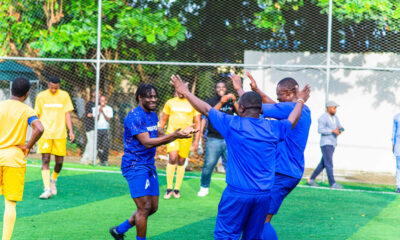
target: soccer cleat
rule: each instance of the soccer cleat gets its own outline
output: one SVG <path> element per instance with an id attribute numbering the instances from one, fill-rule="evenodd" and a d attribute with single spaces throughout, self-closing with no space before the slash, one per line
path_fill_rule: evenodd
<path id="1" fill-rule="evenodd" d="M 209 188 L 200 187 L 200 190 L 197 195 L 200 197 L 204 197 L 208 195 L 209 191 Z"/>
<path id="2" fill-rule="evenodd" d="M 43 193 L 41 194 L 39 198 L 42 199 L 50 199 L 52 196 L 51 190 L 49 189 L 45 189 Z"/>
<path id="3" fill-rule="evenodd" d="M 343 187 L 337 183 L 333 183 L 335 184 L 332 184 L 330 188 L 333 189 L 343 189 Z"/>
<path id="4" fill-rule="evenodd" d="M 308 180 L 306 184 L 313 187 L 318 187 L 319 186 L 314 180 L 310 179 L 311 180 Z"/>
<path id="5" fill-rule="evenodd" d="M 110 231 L 110 233 L 114 238 L 116 240 L 124 240 L 124 234 L 122 234 L 118 233 L 117 228 L 117 226 L 110 228 L 109 233 Z"/>
<path id="6" fill-rule="evenodd" d="M 397 188 L 395 192 L 398 193 L 400 193 L 400 188 Z"/>
<path id="7" fill-rule="evenodd" d="M 176 190 L 176 188 L 173 192 L 174 199 L 175 198 L 180 198 L 180 194 L 179 190 Z"/>
<path id="8" fill-rule="evenodd" d="M 53 195 L 57 195 L 57 193 L 56 180 L 51 179 L 50 182 L 50 187 L 52 196 Z"/>
<path id="9" fill-rule="evenodd" d="M 173 194 L 172 189 L 167 189 L 167 190 L 164 196 L 164 199 L 170 199 L 172 195 Z"/>

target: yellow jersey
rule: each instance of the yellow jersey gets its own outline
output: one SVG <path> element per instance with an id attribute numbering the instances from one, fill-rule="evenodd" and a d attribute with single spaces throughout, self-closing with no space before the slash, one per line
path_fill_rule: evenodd
<path id="1" fill-rule="evenodd" d="M 35 104 L 35 110 L 38 115 L 45 130 L 42 136 L 43 139 L 62 139 L 67 137 L 66 124 L 66 118 L 65 113 L 74 110 L 71 99 L 68 93 L 65 91 L 58 89 L 57 94 L 52 94 L 49 90 L 45 90 L 38 94 Z"/>
<path id="2" fill-rule="evenodd" d="M 194 116 L 198 116 L 201 114 L 194 109 L 186 98 L 182 98 L 176 97 L 167 101 L 163 109 L 163 112 L 168 115 L 169 115 L 168 122 L 167 133 L 171 133 L 177 129 L 179 128 L 183 129 L 192 124 L 193 124 L 193 122 Z"/>
<path id="3" fill-rule="evenodd" d="M 23 151 L 15 146 L 21 145 L 25 145 L 28 123 L 29 118 L 37 116 L 34 110 L 27 105 L 17 100 L 6 100 L 0 102 L 0 125 L 1 123 L 0 132 L 0 166 L 13 167 L 24 167 L 26 163 L 25 157 Z"/>

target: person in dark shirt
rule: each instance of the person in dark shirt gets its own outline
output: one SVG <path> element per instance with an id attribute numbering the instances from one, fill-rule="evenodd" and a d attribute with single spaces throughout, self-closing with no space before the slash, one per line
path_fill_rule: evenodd
<path id="1" fill-rule="evenodd" d="M 223 157 L 223 159 L 227 159 L 227 150 L 225 141 L 222 135 L 215 129 L 211 123 L 209 123 L 207 129 L 207 137 L 205 149 L 205 155 L 204 164 L 202 170 L 200 191 L 198 192 L 198 196 L 201 197 L 208 195 L 211 178 L 212 173 L 220 157 Z M 227 92 L 226 84 L 223 82 L 217 82 L 215 88 L 215 96 L 206 100 L 209 105 L 218 110 L 229 115 L 233 115 L 235 111 L 235 96 L 232 94 L 226 94 Z M 207 119 L 202 119 L 201 130 L 204 130 L 206 123 Z"/>
<path id="2" fill-rule="evenodd" d="M 86 135 L 87 141 L 86 146 L 84 152 L 80 161 L 83 164 L 88 164 L 92 162 L 95 157 L 94 151 L 93 146 L 94 148 L 94 117 L 92 111 L 94 110 L 92 110 L 95 106 L 95 92 L 92 92 L 91 97 L 91 99 L 86 103 L 85 110 L 84 120 Z"/>

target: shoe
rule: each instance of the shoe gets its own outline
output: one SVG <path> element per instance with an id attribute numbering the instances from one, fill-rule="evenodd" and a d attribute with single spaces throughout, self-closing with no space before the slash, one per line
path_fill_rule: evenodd
<path id="1" fill-rule="evenodd" d="M 397 188 L 395 192 L 398 193 L 400 193 L 400 188 Z"/>
<path id="2" fill-rule="evenodd" d="M 209 191 L 209 188 L 200 187 L 200 190 L 197 195 L 200 197 L 204 197 L 208 195 Z"/>
<path id="3" fill-rule="evenodd" d="M 50 182 L 50 186 L 51 194 L 53 195 L 57 195 L 57 193 L 56 180 L 51 179 Z"/>
<path id="4" fill-rule="evenodd" d="M 174 199 L 175 198 L 180 198 L 180 194 L 179 190 L 176 190 L 176 188 L 173 192 Z"/>
<path id="5" fill-rule="evenodd" d="M 306 184 L 313 187 L 318 187 L 319 185 L 314 181 L 316 180 L 309 179 Z"/>
<path id="6" fill-rule="evenodd" d="M 333 189 L 343 189 L 343 187 L 337 183 L 333 183 L 335 184 L 332 184 L 330 188 Z"/>
<path id="7" fill-rule="evenodd" d="M 109 233 L 110 231 L 110 233 L 114 238 L 116 240 L 124 240 L 124 234 L 122 234 L 118 233 L 117 228 L 117 226 L 110 228 Z"/>
<path id="8" fill-rule="evenodd" d="M 170 199 L 172 195 L 173 194 L 172 189 L 167 189 L 167 190 L 164 196 L 164 199 Z"/>
<path id="9" fill-rule="evenodd" d="M 49 189 L 45 189 L 43 193 L 41 194 L 39 198 L 42 199 L 50 199 L 52 196 L 51 190 Z"/>
<path id="10" fill-rule="evenodd" d="M 103 166 L 110 166 L 109 162 L 107 161 L 105 161 Z"/>

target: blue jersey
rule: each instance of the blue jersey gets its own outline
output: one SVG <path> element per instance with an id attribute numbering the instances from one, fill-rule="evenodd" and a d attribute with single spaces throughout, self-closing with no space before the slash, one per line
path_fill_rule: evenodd
<path id="1" fill-rule="evenodd" d="M 138 106 L 130 112 L 125 119 L 124 124 L 124 154 L 122 158 L 121 169 L 123 170 L 130 167 L 134 167 L 140 165 L 154 165 L 154 159 L 156 151 L 156 147 L 151 148 L 147 148 L 143 145 L 139 141 L 136 136 L 141 133 L 148 132 L 151 139 L 152 138 L 156 138 L 158 135 L 157 128 L 158 118 L 155 112 L 146 112 L 142 107 Z"/>
<path id="2" fill-rule="evenodd" d="M 228 161 L 226 177 L 227 184 L 238 189 L 249 191 L 265 191 L 272 188 L 275 174 L 275 160 L 278 142 L 284 139 L 291 129 L 291 124 L 287 119 L 283 120 L 268 120 L 260 118 L 254 118 L 234 116 L 226 114 L 212 108 L 209 113 L 209 119 L 212 124 L 225 139 L 228 153 Z"/>
<path id="3" fill-rule="evenodd" d="M 294 129 L 290 132 L 288 136 L 283 142 L 279 143 L 276 160 L 276 172 L 282 174 L 296 178 L 301 178 L 304 171 L 304 151 L 307 143 L 311 121 L 311 116 L 310 109 L 304 104 L 300 118 Z M 275 104 L 263 104 L 263 116 L 266 117 L 278 119 L 287 119 L 297 103 L 291 102 L 282 102 Z"/>

